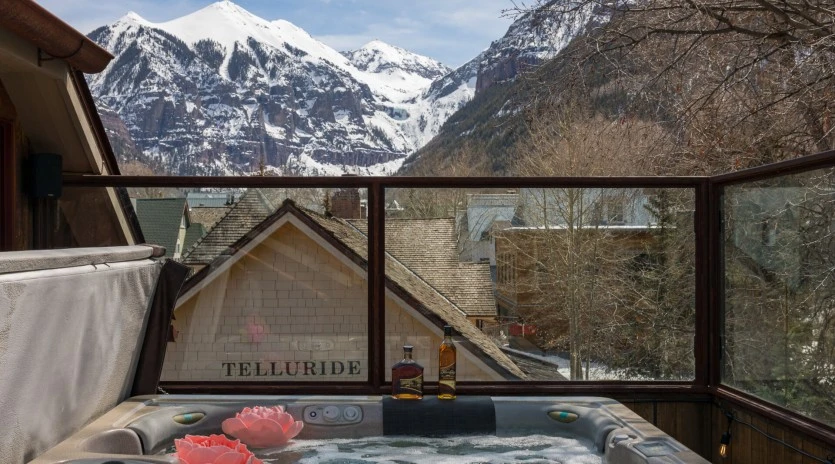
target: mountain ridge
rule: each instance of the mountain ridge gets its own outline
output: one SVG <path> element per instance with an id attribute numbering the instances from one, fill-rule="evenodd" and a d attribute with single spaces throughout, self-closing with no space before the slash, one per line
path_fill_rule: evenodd
<path id="1" fill-rule="evenodd" d="M 171 174 L 195 175 L 269 173 L 284 175 L 395 174 L 405 159 L 437 135 L 443 123 L 471 100 L 475 94 L 501 82 L 514 79 L 520 68 L 519 62 L 534 64 L 559 50 L 547 37 L 554 29 L 529 27 L 524 17 L 474 59 L 454 70 L 432 59 L 375 39 L 356 50 L 340 53 L 285 20 L 267 21 L 228 1 L 221 1 L 179 18 L 155 24 L 132 12 L 89 35 L 117 57 L 103 73 L 90 76 L 90 87 L 100 104 L 120 116 L 139 150 Z M 525 37 L 526 28 L 542 37 Z"/>

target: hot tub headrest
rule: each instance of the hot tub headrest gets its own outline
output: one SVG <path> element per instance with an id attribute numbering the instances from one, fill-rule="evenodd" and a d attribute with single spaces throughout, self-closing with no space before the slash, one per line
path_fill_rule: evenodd
<path id="1" fill-rule="evenodd" d="M 459 397 L 454 400 L 440 400 L 434 397 L 426 397 L 422 400 L 399 400 L 388 397 L 383 397 L 383 425 L 384 435 L 440 436 L 463 435 L 492 435 L 496 433 L 495 411 L 492 399 L 488 397 Z"/>

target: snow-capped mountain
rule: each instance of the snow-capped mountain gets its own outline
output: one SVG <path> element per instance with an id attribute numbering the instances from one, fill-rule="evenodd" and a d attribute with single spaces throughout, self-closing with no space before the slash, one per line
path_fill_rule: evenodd
<path id="1" fill-rule="evenodd" d="M 262 168 L 286 174 L 337 174 L 345 172 L 383 174 L 394 172 L 406 154 L 418 148 L 418 141 L 411 135 L 425 105 L 415 99 L 433 79 L 449 70 L 438 62 L 377 41 L 344 56 L 286 21 L 267 21 L 230 2 L 222 1 L 180 18 L 162 23 L 152 23 L 131 12 L 111 25 L 95 29 L 89 36 L 116 56 L 106 71 L 89 77 L 91 89 L 99 102 L 120 114 L 138 147 L 176 174 L 233 174 L 253 172 Z"/>
<path id="2" fill-rule="evenodd" d="M 131 12 L 110 25 L 96 29 L 89 36 L 116 56 L 104 72 L 89 77 L 91 89 L 98 102 L 120 116 L 137 146 L 154 164 L 173 174 L 245 174 L 264 170 L 275 173 L 308 175 L 352 173 L 385 175 L 395 172 L 408 154 L 413 153 L 436 135 L 448 117 L 493 83 L 515 77 L 519 62 L 531 63 L 554 55 L 566 42 L 545 21 L 525 15 L 511 27 L 508 33 L 472 61 L 453 71 L 437 61 L 376 40 L 355 51 L 340 53 L 285 20 L 267 21 L 226 0 L 168 22 L 152 23 Z"/>
<path id="3" fill-rule="evenodd" d="M 496 83 L 514 79 L 521 72 L 525 71 L 525 67 L 533 67 L 556 56 L 571 40 L 585 29 L 592 20 L 596 18 L 593 12 L 594 7 L 593 3 L 585 7 L 585 13 L 577 15 L 572 22 L 566 22 L 549 8 L 550 2 L 539 9 L 528 12 L 512 23 L 507 32 L 502 38 L 492 43 L 490 47 L 473 60 L 478 66 L 478 76 L 475 91 L 482 91 Z"/>
<path id="4" fill-rule="evenodd" d="M 357 69 L 369 75 L 367 81 L 375 80 L 373 88 L 386 95 L 392 101 L 401 101 L 415 96 L 414 91 L 428 86 L 436 79 L 449 73 L 453 70 L 430 58 L 416 54 L 378 40 L 374 40 L 357 50 L 343 53 Z"/>
<path id="5" fill-rule="evenodd" d="M 590 20 L 592 14 L 582 15 L 577 23 L 563 24 L 546 6 L 541 9 L 529 12 L 516 19 L 502 38 L 492 42 L 490 46 L 473 59 L 448 74 L 437 79 L 414 100 L 426 106 L 418 122 L 418 127 L 411 126 L 413 136 L 420 140 L 419 146 L 423 147 L 434 137 L 439 134 L 443 125 L 451 115 L 469 103 L 477 93 L 482 92 L 498 83 L 510 83 L 527 68 L 532 68 L 556 56 L 577 34 L 581 33 Z"/>
<path id="6" fill-rule="evenodd" d="M 437 126 L 427 128 L 426 132 L 432 134 L 418 151 L 407 158 L 402 165 L 399 174 L 407 174 L 433 172 L 431 168 L 427 170 L 426 166 L 446 166 L 454 155 L 449 148 L 470 143 L 474 146 L 490 146 L 479 154 L 496 174 L 503 175 L 510 146 L 517 142 L 513 137 L 517 134 L 505 120 L 516 114 L 530 102 L 524 100 L 532 94 L 518 91 L 514 83 L 521 73 L 533 70 L 539 65 L 555 57 L 576 37 L 597 24 L 607 21 L 607 16 L 595 12 L 593 4 L 571 22 L 565 22 L 549 7 L 555 2 L 549 2 L 541 8 L 519 16 L 503 37 L 492 42 L 489 47 L 473 59 L 449 74 L 435 81 L 420 97 L 423 101 L 432 101 L 431 111 L 435 111 L 428 120 Z M 471 95 L 463 106 L 461 95 Z M 460 111 L 454 118 L 449 119 L 456 111 Z"/>

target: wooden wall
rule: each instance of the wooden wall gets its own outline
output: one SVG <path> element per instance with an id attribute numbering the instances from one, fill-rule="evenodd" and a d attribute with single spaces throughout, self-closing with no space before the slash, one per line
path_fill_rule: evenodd
<path id="1" fill-rule="evenodd" d="M 723 459 L 719 456 L 720 438 L 727 428 L 728 421 L 721 409 L 710 398 L 699 402 L 685 401 L 659 401 L 647 400 L 631 401 L 622 398 L 620 401 L 639 415 L 713 463 L 719 464 L 818 464 L 820 461 L 807 457 L 765 437 L 751 428 L 735 421 L 731 429 L 732 436 L 727 457 Z M 745 410 L 737 406 L 727 406 L 738 420 L 749 423 L 775 437 L 820 458 L 835 457 L 835 444 L 828 445 L 801 434 L 781 424 Z"/>
<path id="2" fill-rule="evenodd" d="M 728 421 L 719 406 L 714 406 L 712 413 L 713 442 L 712 449 L 712 462 L 719 463 L 745 464 L 749 463 L 766 464 L 817 464 L 821 461 L 803 455 L 775 441 L 768 439 L 764 435 L 741 423 L 733 422 L 731 428 L 731 440 L 727 456 L 723 461 L 718 454 L 720 436 L 727 428 Z M 827 444 L 803 435 L 786 426 L 738 407 L 726 406 L 739 421 L 749 423 L 772 436 L 788 443 L 793 446 L 822 459 L 829 457 L 835 458 L 835 444 Z"/>

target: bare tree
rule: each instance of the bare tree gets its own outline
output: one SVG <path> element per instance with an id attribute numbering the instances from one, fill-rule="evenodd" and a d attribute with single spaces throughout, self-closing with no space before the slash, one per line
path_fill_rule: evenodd
<path id="1" fill-rule="evenodd" d="M 726 272 L 724 381 L 829 423 L 835 421 L 833 394 L 835 382 L 835 292 L 832 285 L 835 247 L 835 195 L 831 170 L 819 170 L 754 184 L 729 188 L 727 192 L 725 227 L 725 264 Z"/>
<path id="2" fill-rule="evenodd" d="M 624 378 L 678 379 L 693 376 L 694 285 L 694 239 L 692 233 L 692 192 L 651 191 L 644 189 L 555 188 L 547 189 L 525 189 L 520 196 L 520 215 L 523 225 L 496 233 L 500 293 L 515 294 L 518 315 L 527 323 L 537 326 L 537 338 L 542 349 L 566 350 L 570 355 L 570 379 L 588 378 L 590 362 L 599 361 L 611 368 L 606 376 Z M 648 148 L 662 144 L 664 131 L 658 124 L 633 118 L 610 121 L 577 101 L 567 103 L 545 100 L 530 109 L 527 141 L 519 145 L 514 172 L 523 175 L 548 176 L 640 175 L 660 160 L 643 155 Z M 510 264 L 513 279 L 500 268 Z"/>
<path id="3" fill-rule="evenodd" d="M 596 110 L 605 112 L 610 119 L 636 118 L 662 125 L 668 142 L 660 147 L 666 160 L 653 166 L 661 173 L 669 173 L 671 163 L 675 173 L 708 173 L 744 168 L 835 147 L 832 120 L 835 104 L 833 97 L 833 76 L 835 72 L 835 1 L 737 0 L 655 0 L 651 1 L 553 0 L 515 8 L 516 13 L 537 9 L 554 15 L 567 25 L 586 24 L 586 29 L 559 58 L 561 73 L 559 82 L 546 84 L 542 94 L 560 103 L 581 96 Z"/>

